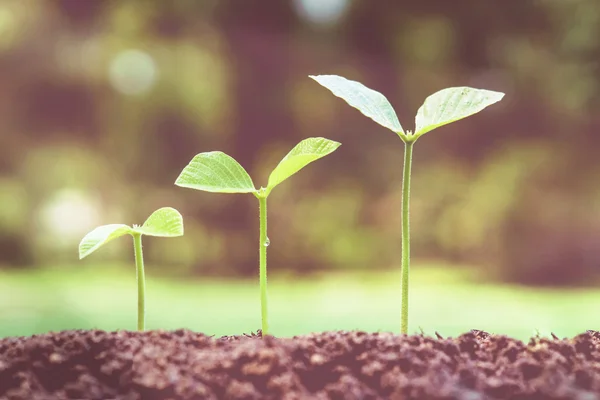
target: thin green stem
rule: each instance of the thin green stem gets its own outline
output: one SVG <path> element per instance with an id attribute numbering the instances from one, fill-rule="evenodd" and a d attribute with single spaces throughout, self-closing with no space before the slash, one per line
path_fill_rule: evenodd
<path id="1" fill-rule="evenodd" d="M 135 259 L 136 263 L 136 277 L 138 288 L 138 314 L 137 327 L 138 331 L 143 331 L 145 328 L 145 282 L 144 267 L 142 247 L 142 235 L 139 233 L 133 233 Z"/>
<path id="2" fill-rule="evenodd" d="M 269 240 L 267 236 L 267 196 L 258 196 L 259 202 L 260 226 L 260 246 L 259 257 L 260 266 L 259 271 L 261 308 L 262 332 L 263 337 L 268 334 L 268 318 L 267 295 L 267 248 L 269 244 Z"/>
<path id="3" fill-rule="evenodd" d="M 408 334 L 408 317 L 409 295 L 409 279 L 410 257 L 410 235 L 409 212 L 410 190 L 410 184 L 412 160 L 412 153 L 414 141 L 405 141 L 405 149 L 403 173 L 402 204 L 402 237 L 401 282 L 402 291 L 401 314 L 401 334 Z"/>

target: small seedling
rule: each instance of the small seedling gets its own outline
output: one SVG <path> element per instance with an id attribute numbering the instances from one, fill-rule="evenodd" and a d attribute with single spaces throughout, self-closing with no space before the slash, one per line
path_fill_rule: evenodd
<path id="1" fill-rule="evenodd" d="M 142 332 L 145 328 L 145 283 L 144 268 L 142 246 L 142 235 L 161 237 L 175 237 L 183 235 L 183 222 L 181 214 L 175 209 L 168 207 L 163 207 L 152 213 L 142 226 L 133 225 L 133 227 L 122 224 L 112 224 L 100 226 L 88 233 L 82 240 L 79 245 L 79 258 L 82 259 L 95 251 L 108 242 L 124 235 L 129 234 L 133 237 L 136 266 L 136 273 L 138 288 L 138 310 L 137 329 Z"/>
<path id="2" fill-rule="evenodd" d="M 402 274 L 401 333 L 407 334 L 408 330 L 408 291 L 410 256 L 409 204 L 410 192 L 410 183 L 413 145 L 419 137 L 434 129 L 472 115 L 503 99 L 504 93 L 466 87 L 447 88 L 430 95 L 419 109 L 416 115 L 416 128 L 414 133 L 410 131 L 404 131 L 391 104 L 382 94 L 366 87 L 360 83 L 333 75 L 310 76 L 310 77 L 368 117 L 399 135 L 405 144 L 402 196 L 402 251 L 401 262 Z"/>
<path id="3" fill-rule="evenodd" d="M 192 160 L 183 170 L 175 182 L 177 186 L 210 192 L 225 193 L 252 193 L 259 201 L 260 232 L 259 245 L 259 271 L 262 331 L 263 336 L 269 334 L 268 321 L 267 294 L 267 268 L 266 255 L 270 240 L 267 235 L 267 198 L 274 187 L 281 183 L 310 163 L 331 153 L 339 147 L 340 143 L 323 138 L 308 138 L 296 145 L 281 161 L 270 174 L 266 188 L 256 189 L 248 173 L 236 160 L 224 153 L 219 151 L 206 152 L 196 155 Z"/>

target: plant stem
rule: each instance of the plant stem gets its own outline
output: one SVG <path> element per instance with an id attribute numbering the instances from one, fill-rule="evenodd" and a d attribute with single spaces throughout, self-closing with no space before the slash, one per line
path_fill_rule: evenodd
<path id="1" fill-rule="evenodd" d="M 403 174 L 402 203 L 402 245 L 401 276 L 402 297 L 401 306 L 401 334 L 408 334 L 409 279 L 410 257 L 410 235 L 409 212 L 410 190 L 410 185 L 412 158 L 412 153 L 414 141 L 405 141 L 405 148 Z"/>
<path id="2" fill-rule="evenodd" d="M 135 259 L 136 263 L 136 277 L 138 288 L 138 316 L 137 327 L 138 331 L 143 331 L 145 328 L 145 282 L 144 267 L 142 247 L 142 235 L 139 233 L 133 233 Z"/>
<path id="3" fill-rule="evenodd" d="M 259 202 L 260 226 L 260 246 L 259 257 L 260 266 L 259 271 L 260 287 L 261 309 L 262 333 L 263 337 L 268 334 L 268 318 L 267 295 L 267 247 L 269 244 L 269 240 L 267 236 L 267 196 L 258 196 Z"/>

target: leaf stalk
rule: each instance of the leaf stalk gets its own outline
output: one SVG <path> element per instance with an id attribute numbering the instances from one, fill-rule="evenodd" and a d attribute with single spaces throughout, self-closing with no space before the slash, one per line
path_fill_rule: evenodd
<path id="1" fill-rule="evenodd" d="M 136 277 L 138 289 L 138 310 L 137 327 L 138 331 L 145 331 L 145 278 L 142 245 L 142 235 L 137 232 L 132 233 L 134 244 L 134 250 L 136 266 Z"/>
<path id="2" fill-rule="evenodd" d="M 412 160 L 412 154 L 414 141 L 406 141 L 405 145 L 403 173 L 402 200 L 402 243 L 401 266 L 401 287 L 402 291 L 401 302 L 401 334 L 408 334 L 409 285 L 410 253 L 410 226 L 409 215 L 410 193 L 410 187 Z"/>
<path id="3" fill-rule="evenodd" d="M 259 202 L 260 232 L 259 236 L 259 270 L 260 290 L 262 334 L 263 336 L 267 335 L 269 331 L 268 322 L 267 290 L 267 249 L 268 245 L 267 228 L 267 195 L 257 195 Z"/>

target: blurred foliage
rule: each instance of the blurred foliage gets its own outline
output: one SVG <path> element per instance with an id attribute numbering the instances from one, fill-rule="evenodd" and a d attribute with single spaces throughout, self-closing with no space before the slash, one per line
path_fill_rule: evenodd
<path id="1" fill-rule="evenodd" d="M 398 268 L 400 253 L 400 191 L 402 142 L 325 92 L 306 75 L 333 73 L 356 79 L 388 96 L 406 129 L 426 96 L 444 87 L 466 85 L 507 92 L 504 102 L 483 114 L 441 129 L 418 142 L 414 162 L 412 218 L 415 258 L 440 258 L 479 266 L 488 277 L 531 284 L 575 284 L 589 282 L 600 268 L 600 165 L 597 161 L 600 121 L 600 4 L 595 0 L 484 1 L 432 0 L 426 2 L 347 0 L 202 0 L 120 0 L 0 0 L 0 264 L 6 267 L 42 266 L 54 262 L 74 263 L 80 238 L 92 227 L 106 223 L 139 221 L 156 207 L 173 206 L 185 217 L 186 236 L 166 242 L 147 240 L 147 259 L 173 274 L 255 275 L 257 270 L 258 214 L 254 200 L 245 196 L 207 195 L 174 187 L 173 183 L 179 172 L 196 153 L 221 149 L 237 159 L 264 186 L 267 174 L 291 146 L 307 136 L 324 136 L 344 143 L 340 151 L 281 186 L 273 196 L 269 209 L 270 270 L 287 269 L 301 273 L 324 269 Z M 128 243 L 95 254 L 96 261 L 130 257 Z"/>
<path id="2" fill-rule="evenodd" d="M 594 288 L 530 288 L 526 290 L 518 286 L 489 284 L 474 281 L 470 271 L 449 269 L 445 264 L 421 264 L 416 265 L 411 275 L 413 310 L 410 316 L 410 332 L 432 335 L 437 331 L 444 336 L 456 336 L 475 328 L 494 333 L 512 335 L 524 341 L 535 335 L 569 337 L 579 334 L 594 325 L 593 317 L 600 304 L 600 293 Z M 130 330 L 135 328 L 136 314 L 135 268 L 131 265 L 92 264 L 74 271 L 50 266 L 36 271 L 0 271 L 0 337 L 28 335 L 70 329 Z M 275 336 L 288 336 L 331 330 L 398 331 L 400 310 L 399 297 L 400 271 L 383 271 L 327 272 L 305 277 L 274 277 L 269 284 L 270 310 L 270 326 Z M 158 276 L 151 268 L 147 274 L 147 329 L 170 329 L 186 328 L 212 335 L 228 335 L 254 331 L 260 326 L 260 307 L 257 284 L 254 280 L 210 278 L 175 280 Z"/>

